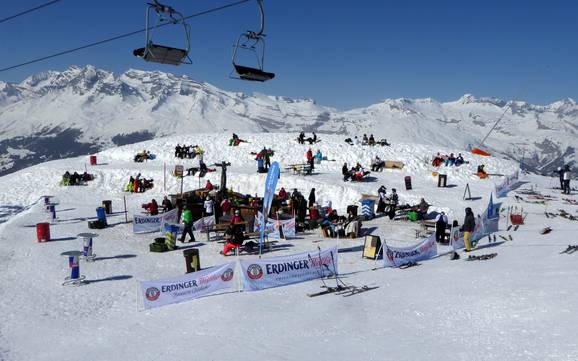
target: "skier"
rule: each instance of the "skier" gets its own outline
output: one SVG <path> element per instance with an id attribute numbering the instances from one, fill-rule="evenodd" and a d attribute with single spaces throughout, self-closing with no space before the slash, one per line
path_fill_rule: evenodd
<path id="1" fill-rule="evenodd" d="M 571 177 L 570 170 L 570 166 L 568 165 L 566 165 L 564 170 L 563 177 L 563 193 L 569 195 L 570 193 L 570 181 Z"/>
<path id="2" fill-rule="evenodd" d="M 448 219 L 444 212 L 443 211 L 439 214 L 438 214 L 435 220 L 436 230 L 436 242 L 439 243 L 444 243 L 445 237 L 445 232 L 448 221 Z"/>
<path id="3" fill-rule="evenodd" d="M 351 176 L 347 163 L 344 163 L 343 168 L 342 166 L 342 171 L 343 179 L 344 181 L 348 181 Z"/>
<path id="4" fill-rule="evenodd" d="M 312 188 L 308 198 L 309 203 L 308 204 L 309 208 L 311 208 L 315 202 L 316 201 L 315 188 Z"/>
<path id="5" fill-rule="evenodd" d="M 220 204 L 223 215 L 228 215 L 231 208 L 231 203 L 227 197 L 225 197 Z"/>
<path id="6" fill-rule="evenodd" d="M 399 198 L 395 188 L 390 189 L 392 192 L 389 198 L 389 203 L 388 215 L 391 221 L 395 216 L 396 209 L 399 199 Z"/>
<path id="7" fill-rule="evenodd" d="M 207 180 L 205 187 L 206 190 L 211 191 L 215 188 L 214 187 L 210 181 L 211 180 Z"/>
<path id="8" fill-rule="evenodd" d="M 301 132 L 298 137 L 298 143 L 300 144 L 304 144 L 305 139 L 305 135 L 304 132 Z"/>
<path id="9" fill-rule="evenodd" d="M 192 228 L 193 226 L 193 218 L 192 213 L 188 205 L 185 205 L 184 208 L 182 215 L 182 221 L 184 225 L 184 227 L 180 240 L 180 242 L 184 243 L 185 241 L 186 235 L 189 234 L 191 238 L 189 242 L 193 242 L 196 240 L 195 239 Z"/>
<path id="10" fill-rule="evenodd" d="M 556 171 L 552 171 L 558 175 L 560 184 L 560 188 L 563 192 L 564 188 L 564 180 L 563 175 L 564 177 L 564 170 L 561 168 L 563 167 L 558 167 Z"/>
<path id="11" fill-rule="evenodd" d="M 465 210 L 465 215 L 464 222 L 460 230 L 464 232 L 464 243 L 466 252 L 471 252 L 472 248 L 470 237 L 475 228 L 475 218 L 472 209 L 468 206 Z"/>

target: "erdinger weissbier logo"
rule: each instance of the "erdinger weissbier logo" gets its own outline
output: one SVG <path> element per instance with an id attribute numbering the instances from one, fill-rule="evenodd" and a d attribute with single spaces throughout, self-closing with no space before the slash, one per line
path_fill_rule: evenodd
<path id="1" fill-rule="evenodd" d="M 145 292 L 145 297 L 150 301 L 155 301 L 159 298 L 161 293 L 160 292 L 157 288 L 153 287 L 149 287 Z"/>
<path id="2" fill-rule="evenodd" d="M 229 268 L 225 270 L 221 276 L 221 280 L 225 282 L 229 281 L 233 278 L 234 274 L 234 273 L 233 269 Z"/>
<path id="3" fill-rule="evenodd" d="M 261 267 L 257 264 L 251 264 L 247 269 L 247 276 L 252 280 L 256 280 L 262 278 L 263 274 L 263 271 Z"/>

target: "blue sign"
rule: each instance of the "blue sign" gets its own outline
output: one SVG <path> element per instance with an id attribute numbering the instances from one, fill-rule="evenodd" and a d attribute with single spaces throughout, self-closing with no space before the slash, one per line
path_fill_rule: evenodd
<path id="1" fill-rule="evenodd" d="M 260 250 L 263 243 L 264 239 L 266 219 L 267 219 L 274 196 L 276 187 L 280 172 L 279 166 L 278 162 L 273 162 L 268 171 L 265 186 L 265 190 L 263 200 L 263 207 L 261 224 L 260 229 Z"/>

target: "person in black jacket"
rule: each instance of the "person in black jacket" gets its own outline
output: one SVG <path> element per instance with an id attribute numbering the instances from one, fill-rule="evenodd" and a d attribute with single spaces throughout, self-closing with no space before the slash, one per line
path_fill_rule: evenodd
<path id="1" fill-rule="evenodd" d="M 469 206 L 465 210 L 465 215 L 464 222 L 460 230 L 464 232 L 464 239 L 465 251 L 468 252 L 472 250 L 470 238 L 471 234 L 475 229 L 475 218 L 472 210 Z"/>
<path id="2" fill-rule="evenodd" d="M 308 198 L 309 204 L 308 202 L 308 207 L 311 208 L 316 201 L 315 188 L 312 188 Z"/>

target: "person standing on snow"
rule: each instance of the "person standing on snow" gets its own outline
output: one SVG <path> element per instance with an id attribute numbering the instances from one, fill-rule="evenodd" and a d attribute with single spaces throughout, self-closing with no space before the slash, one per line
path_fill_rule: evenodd
<path id="1" fill-rule="evenodd" d="M 464 232 L 464 243 L 466 252 L 470 252 L 472 249 L 470 238 L 471 234 L 475 229 L 475 218 L 472 210 L 469 206 L 465 210 L 465 215 L 464 222 L 460 230 Z"/>
<path id="2" fill-rule="evenodd" d="M 386 187 L 382 185 L 378 190 L 378 195 L 379 199 L 378 200 L 377 213 L 384 213 L 385 211 L 386 191 Z"/>
<path id="3" fill-rule="evenodd" d="M 439 243 L 443 243 L 445 239 L 445 232 L 448 221 L 448 219 L 444 212 L 443 211 L 439 214 L 438 214 L 435 220 L 436 232 L 436 242 Z"/>
<path id="4" fill-rule="evenodd" d="M 308 198 L 308 207 L 311 208 L 316 201 L 315 188 L 312 188 Z"/>
<path id="5" fill-rule="evenodd" d="M 189 242 L 193 242 L 196 240 L 195 239 L 192 228 L 193 226 L 193 218 L 192 213 L 189 207 L 185 205 L 181 218 L 184 225 L 184 227 L 180 240 L 180 242 L 184 243 L 186 238 L 186 235 L 189 234 L 191 238 Z"/>
<path id="6" fill-rule="evenodd" d="M 205 201 L 204 204 L 205 216 L 209 216 L 213 215 L 214 205 L 214 203 L 212 199 L 208 196 L 207 196 Z"/>
<path id="7" fill-rule="evenodd" d="M 560 188 L 563 192 L 564 188 L 564 170 L 561 168 L 563 167 L 558 167 L 556 171 L 553 171 L 553 173 L 555 173 L 558 175 L 560 184 Z"/>
<path id="8" fill-rule="evenodd" d="M 310 166 L 313 171 L 314 167 L 314 163 L 313 154 L 311 149 L 310 147 L 306 153 L 306 156 L 307 162 Z"/>
<path id="9" fill-rule="evenodd" d="M 570 169 L 569 165 L 566 165 L 564 170 L 563 177 L 563 193 L 566 194 L 570 195 L 570 180 L 571 178 Z"/>

